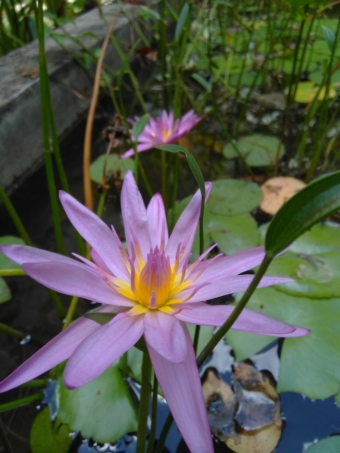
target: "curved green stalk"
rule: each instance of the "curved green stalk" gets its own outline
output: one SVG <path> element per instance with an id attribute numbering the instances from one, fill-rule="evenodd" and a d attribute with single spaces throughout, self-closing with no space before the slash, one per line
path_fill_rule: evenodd
<path id="1" fill-rule="evenodd" d="M 150 359 L 148 353 L 144 351 L 143 355 L 142 370 L 141 386 L 139 407 L 138 420 L 137 438 L 136 453 L 145 453 L 146 442 L 147 436 L 147 425 L 148 421 L 150 400 L 151 392 L 151 383 L 152 368 Z"/>

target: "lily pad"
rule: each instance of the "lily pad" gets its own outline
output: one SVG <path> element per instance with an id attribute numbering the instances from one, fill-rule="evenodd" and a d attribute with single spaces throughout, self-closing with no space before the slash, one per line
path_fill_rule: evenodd
<path id="1" fill-rule="evenodd" d="M 290 245 L 289 250 L 291 252 L 309 254 L 314 254 L 340 250 L 340 227 L 338 223 L 328 221 L 316 225 L 302 235 Z M 259 229 L 260 237 L 262 244 L 264 244 L 264 239 L 269 224 L 262 225 Z"/>
<path id="2" fill-rule="evenodd" d="M 0 304 L 6 302 L 11 299 L 11 294 L 10 290 L 7 285 L 3 278 L 0 278 Z"/>
<path id="3" fill-rule="evenodd" d="M 340 386 L 340 369 L 338 365 L 340 361 L 340 325 L 339 321 L 340 299 L 312 299 L 304 297 L 292 297 L 272 288 L 257 289 L 249 302 L 247 307 L 293 325 L 304 327 L 310 329 L 311 333 L 305 337 L 285 339 L 283 345 L 278 386 L 278 392 L 291 391 L 301 393 L 313 399 L 323 399 L 338 393 Z M 237 300 L 241 297 L 238 293 Z"/>
<path id="4" fill-rule="evenodd" d="M 260 351 L 275 340 L 275 338 L 266 336 L 247 333 L 234 330 L 230 330 L 226 335 L 225 338 L 228 344 L 232 347 L 237 361 L 241 361 L 249 358 Z"/>
<path id="5" fill-rule="evenodd" d="M 260 204 L 262 197 L 261 191 L 258 185 L 252 182 L 229 179 L 219 180 L 213 182 L 211 192 L 206 207 L 207 212 L 218 215 L 235 215 L 248 213 L 254 209 Z"/>
<path id="6" fill-rule="evenodd" d="M 0 269 L 21 269 L 21 266 L 0 252 Z M 24 245 L 25 243 L 21 238 L 13 236 L 4 236 L 0 237 L 0 243 L 1 245 L 8 244 L 13 244 Z"/>
<path id="7" fill-rule="evenodd" d="M 92 181 L 98 184 L 102 184 L 103 180 L 104 172 L 104 165 L 105 167 L 105 173 L 106 179 L 110 173 L 115 174 L 119 171 L 121 172 L 120 179 L 124 177 L 126 172 L 129 170 L 134 171 L 134 161 L 129 158 L 125 159 L 121 159 L 118 154 L 111 154 L 107 156 L 105 154 L 100 156 L 91 164 L 90 169 L 90 175 Z"/>
<path id="8" fill-rule="evenodd" d="M 213 334 L 214 328 L 215 327 L 205 326 L 201 326 L 200 329 L 200 333 L 197 350 L 197 354 L 201 354 L 200 353 L 211 338 Z M 194 324 L 191 324 L 187 323 L 187 327 L 189 331 L 192 341 L 194 340 L 195 331 L 196 327 Z"/>
<path id="9" fill-rule="evenodd" d="M 206 225 L 207 231 L 209 231 L 213 242 L 218 244 L 219 249 L 226 254 L 231 254 L 248 248 L 255 247 L 259 244 L 259 235 L 256 222 L 250 214 L 244 214 L 232 216 L 222 216 L 207 214 Z"/>
<path id="10" fill-rule="evenodd" d="M 261 134 L 256 134 L 240 138 L 236 143 L 238 150 L 245 159 L 249 166 L 258 167 L 264 167 L 272 165 L 277 159 L 282 157 L 284 153 L 284 146 L 278 138 Z M 223 147 L 223 154 L 229 159 L 238 157 L 238 154 L 230 143 Z"/>
<path id="11" fill-rule="evenodd" d="M 340 450 L 340 436 L 333 436 L 322 440 L 311 446 L 307 449 L 305 453 L 338 453 Z"/>
<path id="12" fill-rule="evenodd" d="M 32 453 L 67 453 L 72 442 L 73 441 L 68 426 L 62 423 L 58 417 L 55 421 L 51 420 L 49 407 L 45 407 L 36 417 L 33 423 L 30 434 L 30 444 Z"/>
<path id="13" fill-rule="evenodd" d="M 336 252 L 328 252 L 321 254 L 314 255 L 286 253 L 282 256 L 275 258 L 269 267 L 266 275 L 292 278 L 295 281 L 282 285 L 277 285 L 276 288 L 281 291 L 298 297 L 303 296 L 314 298 L 327 298 L 340 297 L 340 287 L 339 283 L 340 273 L 340 254 L 337 250 Z"/>
<path id="14" fill-rule="evenodd" d="M 80 431 L 84 438 L 90 437 L 99 442 L 115 442 L 126 433 L 137 429 L 137 412 L 132 400 L 128 389 L 123 379 L 119 368 L 119 364 L 116 362 L 97 378 L 89 383 L 75 390 L 68 390 L 60 379 L 60 404 L 58 415 L 63 422 L 68 424 L 71 430 L 76 431 Z"/>
<path id="15" fill-rule="evenodd" d="M 318 100 L 320 101 L 324 99 L 325 97 L 330 98 L 334 98 L 337 94 L 333 86 L 329 86 L 328 96 L 326 93 L 326 87 L 322 87 L 319 93 L 319 86 L 317 86 L 312 82 L 301 82 L 297 85 L 295 95 L 295 102 L 307 104 L 313 102 L 314 98 L 318 95 Z"/>

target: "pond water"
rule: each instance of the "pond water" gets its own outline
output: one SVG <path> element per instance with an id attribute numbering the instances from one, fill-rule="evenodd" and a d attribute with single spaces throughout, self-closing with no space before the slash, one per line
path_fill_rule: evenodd
<path id="1" fill-rule="evenodd" d="M 13 339 L 0 333 L 0 355 L 2 366 L 0 372 L 1 379 L 40 347 L 59 332 L 61 326 L 45 288 L 28 278 L 17 277 L 7 280 L 12 292 L 12 300 L 8 303 L 0 305 L 0 320 L 32 336 L 31 341 L 24 345 L 20 345 Z M 314 441 L 340 432 L 340 411 L 332 398 L 322 401 L 313 401 L 295 393 L 282 393 L 281 398 L 281 410 L 287 424 L 275 453 L 302 453 L 304 446 Z M 34 243 L 40 248 L 54 250 L 54 238 L 45 173 L 43 168 L 26 181 L 20 189 L 13 194 L 12 201 Z M 2 414 L 1 419 L 13 451 L 23 453 L 29 452 L 29 433 L 31 424 L 37 412 L 33 405 Z M 74 131 L 71 138 L 61 144 L 62 152 L 72 192 L 75 197 L 82 201 L 82 148 L 85 124 L 81 123 Z M 198 158 L 206 169 L 205 177 L 217 178 L 236 168 L 227 168 L 226 160 L 221 161 L 219 155 L 203 151 Z M 92 446 L 86 441 L 78 445 L 76 450 L 80 453 L 92 453 L 96 451 L 111 451 L 131 453 L 135 450 L 133 437 L 126 437 L 118 446 L 98 449 Z M 103 217 L 105 222 L 115 225 L 119 234 L 123 233 L 122 225 L 120 217 L 118 196 L 112 192 L 109 197 L 107 206 Z M 67 254 L 76 250 L 73 232 L 70 224 L 63 213 L 63 229 Z M 166 445 L 170 453 L 185 451 L 184 447 L 179 445 L 182 438 L 174 425 Z M 195 190 L 195 182 L 188 172 L 184 170 L 180 184 L 180 196 L 185 196 Z M 18 235 L 6 212 L 2 209 L 1 214 L 0 235 Z M 147 153 L 141 156 L 145 168 L 157 168 L 159 157 L 154 153 Z M 30 393 L 29 389 L 17 389 L 1 396 L 2 401 L 10 401 L 18 397 L 23 397 Z M 164 402 L 160 402 L 159 408 L 157 436 L 169 410 Z M 93 146 L 93 157 L 98 156 L 106 151 L 106 144 L 99 139 Z M 155 170 L 151 179 L 151 187 L 160 187 L 159 174 Z M 85 301 L 79 302 L 78 314 L 84 313 L 91 306 Z M 107 122 L 102 119 L 97 121 L 95 127 L 97 135 Z M 69 298 L 61 297 L 65 304 Z M 211 359 L 216 361 L 216 355 Z"/>

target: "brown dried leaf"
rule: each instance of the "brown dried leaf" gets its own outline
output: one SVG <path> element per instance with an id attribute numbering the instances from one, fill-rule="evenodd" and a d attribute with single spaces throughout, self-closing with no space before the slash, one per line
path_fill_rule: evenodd
<path id="1" fill-rule="evenodd" d="M 263 198 L 260 207 L 263 211 L 269 214 L 274 215 L 282 206 L 282 205 L 300 190 L 306 186 L 304 182 L 292 177 L 275 177 L 267 180 L 261 187 Z"/>

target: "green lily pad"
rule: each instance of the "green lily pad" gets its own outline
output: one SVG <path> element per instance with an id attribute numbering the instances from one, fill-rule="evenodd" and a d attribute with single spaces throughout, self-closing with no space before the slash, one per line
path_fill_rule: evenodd
<path id="1" fill-rule="evenodd" d="M 314 226 L 308 231 L 302 235 L 295 241 L 291 245 L 289 248 L 289 252 L 309 254 L 321 253 L 340 250 L 340 229 L 339 225 L 333 222 L 324 222 Z M 264 244 L 264 239 L 269 223 L 262 226 L 259 229 L 261 243 Z"/>
<path id="2" fill-rule="evenodd" d="M 336 252 L 328 252 L 321 254 L 314 255 L 286 253 L 282 256 L 275 258 L 270 265 L 266 275 L 292 278 L 295 281 L 282 285 L 277 285 L 277 289 L 288 294 L 298 297 L 303 296 L 314 298 L 327 298 L 340 297 L 340 287 L 339 283 L 340 273 L 340 254 L 337 250 Z"/>
<path id="3" fill-rule="evenodd" d="M 231 179 L 226 179 L 224 180 L 218 180 L 213 182 L 211 192 L 206 207 L 207 212 L 218 215 L 235 215 L 248 213 L 254 209 L 260 204 L 262 197 L 261 191 L 258 185 L 252 182 L 243 181 Z"/>
<path id="4" fill-rule="evenodd" d="M 225 338 L 228 344 L 232 347 L 237 361 L 241 361 L 249 358 L 260 351 L 275 340 L 275 338 L 266 336 L 247 333 L 234 330 L 230 330 L 226 335 Z"/>
<path id="5" fill-rule="evenodd" d="M 213 335 L 214 327 L 206 326 L 201 326 L 200 329 L 200 333 L 197 350 L 197 354 L 201 354 L 200 353 L 206 345 Z M 189 331 L 192 342 L 194 339 L 195 332 L 196 328 L 196 325 L 187 323 L 187 327 Z"/>
<path id="6" fill-rule="evenodd" d="M 272 165 L 275 161 L 279 149 L 278 159 L 282 157 L 284 153 L 284 147 L 276 137 L 259 134 L 252 135 L 240 138 L 236 143 L 238 150 L 245 159 L 249 166 L 258 167 L 256 166 L 263 167 Z M 228 159 L 237 158 L 238 154 L 230 143 L 223 147 L 223 153 Z"/>
<path id="7" fill-rule="evenodd" d="M 84 438 L 90 437 L 99 442 L 115 442 L 126 433 L 137 429 L 137 412 L 132 400 L 128 389 L 123 379 L 119 368 L 119 364 L 116 362 L 97 378 L 89 383 L 75 390 L 68 390 L 60 380 L 60 404 L 58 415 L 63 422 L 68 424 L 71 430 L 80 431 Z"/>
<path id="8" fill-rule="evenodd" d="M 249 302 L 247 307 L 293 325 L 304 327 L 310 329 L 311 333 L 304 337 L 285 339 L 283 345 L 278 386 L 278 392 L 291 391 L 303 394 L 313 399 L 323 399 L 339 393 L 340 384 L 340 369 L 338 365 L 340 361 L 340 325 L 339 321 L 340 299 L 311 299 L 303 297 L 292 297 L 272 288 L 257 289 Z M 238 293 L 237 300 L 241 297 Z"/>
<path id="9" fill-rule="evenodd" d="M 340 450 L 340 436 L 334 436 L 327 438 L 320 441 L 313 445 L 308 448 L 307 449 L 305 453 L 338 453 Z"/>
<path id="10" fill-rule="evenodd" d="M 121 172 L 121 178 L 122 180 L 128 170 L 134 171 L 134 161 L 129 158 L 125 159 L 121 159 L 118 154 L 111 154 L 107 156 L 105 154 L 100 156 L 91 164 L 90 169 L 90 175 L 92 181 L 98 184 L 102 184 L 103 180 L 104 170 L 104 164 L 105 166 L 105 173 L 106 179 L 110 173 L 115 174 L 119 169 Z"/>
<path id="11" fill-rule="evenodd" d="M 0 252 L 0 269 L 21 269 L 21 266 Z M 24 245 L 25 243 L 21 238 L 13 236 L 4 236 L 0 237 L 0 243 L 1 245 L 8 244 L 13 244 Z"/>
<path id="12" fill-rule="evenodd" d="M 218 244 L 219 249 L 226 254 L 231 254 L 248 248 L 255 247 L 259 244 L 259 236 L 256 222 L 250 214 L 249 213 L 232 216 L 222 216 L 209 214 L 207 215 L 206 224 L 207 231 L 209 231 L 213 242 Z"/>
<path id="13" fill-rule="evenodd" d="M 70 431 L 67 425 L 63 424 L 59 418 L 54 421 L 51 420 L 50 411 L 49 407 L 45 407 L 36 417 L 33 423 L 30 434 L 30 444 L 32 453 L 67 453 L 72 442 L 72 438 L 70 435 Z"/>
<path id="14" fill-rule="evenodd" d="M 7 285 L 3 278 L 0 278 L 0 304 L 6 302 L 11 299 L 11 294 L 10 290 Z"/>

